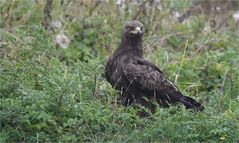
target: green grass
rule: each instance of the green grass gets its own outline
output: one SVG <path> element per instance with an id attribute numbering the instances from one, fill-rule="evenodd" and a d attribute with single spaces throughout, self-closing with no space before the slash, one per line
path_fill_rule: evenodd
<path id="1" fill-rule="evenodd" d="M 74 18 L 70 20 L 63 16 L 64 31 L 71 41 L 67 50 L 56 47 L 53 39 L 60 31 L 45 30 L 41 23 L 44 16 L 42 11 L 45 3 L 41 1 L 37 3 L 33 1 L 27 3 L 13 0 L 0 3 L 1 12 L 0 49 L 0 128 L 0 142 L 239 142 L 239 102 L 238 98 L 239 84 L 239 58 L 239 39 L 235 32 L 233 23 L 226 32 L 202 32 L 205 22 L 202 17 L 194 17 L 186 24 L 173 23 L 166 26 L 162 23 L 163 18 L 166 22 L 171 21 L 167 8 L 159 14 L 152 13 L 147 16 L 140 12 L 138 19 L 145 22 L 146 32 L 144 37 L 145 57 L 155 63 L 165 72 L 171 80 L 175 82 L 183 93 L 200 101 L 206 109 L 199 113 L 194 113 L 181 108 L 172 108 L 164 109 L 158 108 L 155 114 L 147 118 L 140 118 L 137 114 L 137 109 L 130 107 L 123 107 L 117 103 L 118 93 L 106 81 L 103 76 L 104 65 L 106 58 L 118 45 L 124 21 L 132 18 L 138 7 L 131 6 L 131 11 L 117 11 L 113 1 L 102 3 L 90 14 L 91 5 L 84 4 L 79 7 L 85 10 L 79 13 L 78 2 L 65 2 L 62 7 L 58 2 L 54 0 L 52 15 L 53 20 L 59 19 L 62 15 L 67 14 Z M 167 5 L 176 9 L 181 9 L 186 6 L 188 1 L 184 1 L 183 5 L 168 2 Z"/>

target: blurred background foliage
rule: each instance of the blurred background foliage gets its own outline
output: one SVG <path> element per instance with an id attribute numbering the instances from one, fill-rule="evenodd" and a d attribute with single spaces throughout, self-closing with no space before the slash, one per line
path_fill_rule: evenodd
<path id="1" fill-rule="evenodd" d="M 0 23 L 0 101 L 0 142 L 212 142 L 239 142 L 239 57 L 239 2 L 235 0 L 220 1 L 212 0 L 125 0 L 1 0 L 0 7 L 1 12 Z M 183 93 L 199 100 L 205 107 L 205 111 L 198 113 L 192 113 L 182 108 L 158 109 L 156 113 L 148 118 L 141 118 L 137 116 L 137 110 L 132 107 L 122 107 L 118 102 L 118 94 L 105 80 L 103 75 L 104 65 L 107 58 L 117 47 L 120 41 L 124 21 L 135 19 L 144 23 L 146 31 L 144 37 L 144 48 L 145 58 L 156 64 L 176 83 Z"/>

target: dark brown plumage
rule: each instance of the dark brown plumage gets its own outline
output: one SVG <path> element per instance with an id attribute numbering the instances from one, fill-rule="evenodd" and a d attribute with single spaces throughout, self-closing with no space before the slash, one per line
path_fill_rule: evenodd
<path id="1" fill-rule="evenodd" d="M 157 67 L 153 64 L 143 58 L 142 43 L 142 36 L 144 32 L 144 28 L 143 24 L 137 21 L 129 21 L 125 23 L 121 42 L 119 46 L 110 57 L 107 62 L 105 68 L 105 76 L 107 80 L 112 86 L 114 88 L 121 91 L 120 94 L 123 100 L 123 105 L 139 104 L 149 109 L 154 112 L 155 108 L 155 104 L 152 103 L 152 101 L 156 101 L 161 107 L 168 107 L 170 103 L 173 105 L 181 103 L 188 109 L 190 108 L 196 111 L 200 111 L 204 109 L 202 105 L 193 99 L 189 97 L 183 95 L 173 83 L 169 81 L 165 74 Z"/>

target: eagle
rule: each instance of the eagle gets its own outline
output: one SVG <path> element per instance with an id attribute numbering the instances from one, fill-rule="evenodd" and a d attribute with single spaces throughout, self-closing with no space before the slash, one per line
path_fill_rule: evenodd
<path id="1" fill-rule="evenodd" d="M 182 104 L 188 109 L 192 109 L 195 111 L 201 111 L 205 108 L 201 104 L 192 98 L 187 96 L 184 96 L 179 90 L 174 83 L 171 82 L 167 77 L 157 66 L 143 58 L 142 39 L 144 32 L 144 25 L 138 21 L 134 20 L 125 22 L 124 26 L 123 31 L 121 42 L 118 47 L 108 59 L 105 65 L 105 76 L 106 80 L 110 83 L 113 88 L 120 91 L 120 95 L 121 99 L 123 105 L 129 106 L 133 104 L 139 105 L 142 107 L 144 107 L 154 113 L 156 108 L 157 103 L 161 107 L 168 107 L 171 105 L 175 105 Z"/>

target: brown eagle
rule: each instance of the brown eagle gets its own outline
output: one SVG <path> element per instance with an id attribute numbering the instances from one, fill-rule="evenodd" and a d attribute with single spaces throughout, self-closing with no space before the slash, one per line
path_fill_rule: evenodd
<path id="1" fill-rule="evenodd" d="M 144 32 L 144 25 L 137 21 L 129 21 L 125 23 L 121 42 L 119 46 L 109 58 L 105 66 L 105 76 L 108 82 L 117 90 L 121 91 L 120 95 L 124 105 L 129 105 L 134 104 L 143 106 L 153 112 L 155 111 L 155 104 L 152 103 L 152 101 L 156 101 L 159 106 L 164 107 L 169 107 L 170 104 L 175 105 L 181 103 L 188 109 L 192 109 L 196 111 L 201 111 L 205 108 L 202 105 L 190 97 L 184 96 L 178 89 L 166 76 L 157 66 L 148 61 L 143 58 L 142 41 L 142 37 Z"/>

